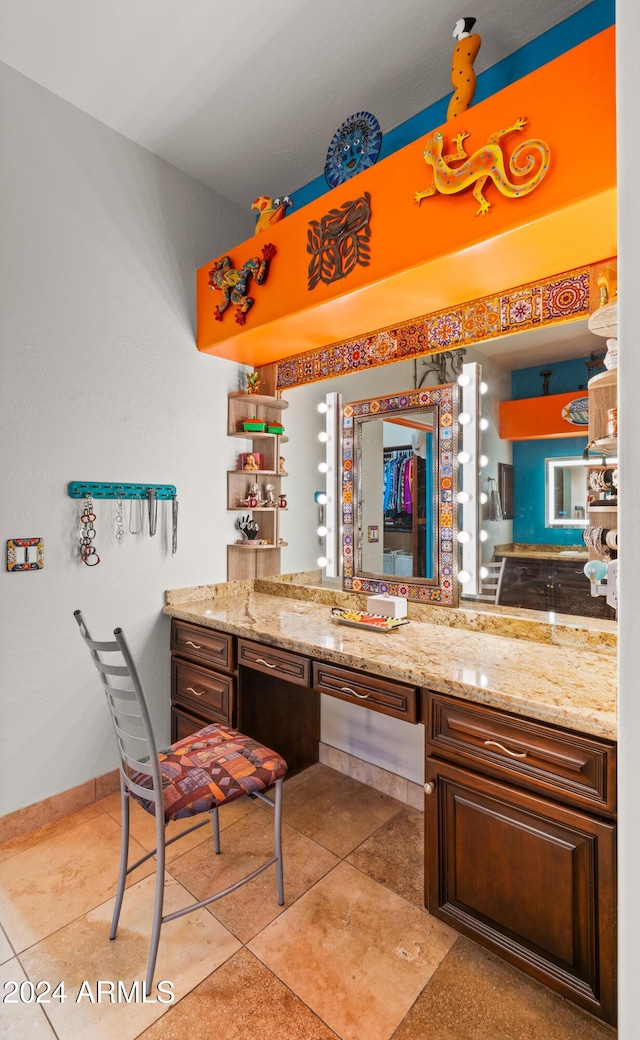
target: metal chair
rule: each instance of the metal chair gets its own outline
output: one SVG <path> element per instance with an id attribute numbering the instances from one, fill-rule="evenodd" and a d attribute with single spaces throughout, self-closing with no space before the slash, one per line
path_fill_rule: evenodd
<path id="1" fill-rule="evenodd" d="M 279 906 L 284 902 L 281 831 L 282 811 L 282 787 L 287 765 L 280 755 L 224 724 L 207 726 L 158 753 L 152 729 L 147 702 L 138 672 L 122 630 L 116 627 L 113 641 L 97 641 L 91 638 L 81 612 L 77 610 L 74 615 L 98 673 L 107 698 L 119 750 L 122 816 L 120 865 L 110 938 L 115 940 L 127 875 L 156 854 L 156 878 L 154 912 L 145 991 L 151 991 L 162 924 L 216 901 L 250 881 L 275 863 Z M 218 807 L 242 796 L 256 797 L 274 809 L 274 855 L 256 869 L 233 884 L 198 902 L 163 916 L 165 847 L 208 822 L 205 818 L 175 837 L 165 840 L 165 826 L 172 820 L 211 812 L 215 853 L 220 854 L 220 837 Z M 128 861 L 130 796 L 156 819 L 156 848 L 129 866 Z M 263 793 L 270 785 L 276 785 L 273 801 Z M 102 656 L 116 654 L 115 663 L 106 662 Z"/>
<path id="2" fill-rule="evenodd" d="M 499 603 L 506 560 L 505 556 L 499 561 L 493 561 L 482 565 L 487 569 L 488 573 L 486 578 L 482 579 L 481 593 L 476 598 L 481 601 L 490 602 L 497 605 Z"/>

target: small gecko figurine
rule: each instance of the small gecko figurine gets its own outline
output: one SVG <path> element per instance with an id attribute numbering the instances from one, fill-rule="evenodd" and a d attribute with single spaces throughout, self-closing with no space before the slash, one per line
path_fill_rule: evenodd
<path id="1" fill-rule="evenodd" d="M 482 195 L 485 184 L 489 177 L 505 197 L 515 198 L 527 195 L 537 187 L 549 171 L 550 151 L 545 142 L 539 139 L 526 140 L 518 145 L 509 158 L 509 169 L 512 174 L 523 176 L 530 174 L 539 157 L 538 169 L 535 174 L 525 181 L 512 182 L 507 175 L 500 138 L 511 132 L 523 130 L 527 122 L 525 118 L 518 118 L 513 125 L 498 131 L 490 136 L 486 144 L 469 157 L 463 143 L 469 133 L 461 132 L 452 139 L 457 147 L 454 153 L 443 156 L 444 136 L 440 131 L 427 139 L 423 159 L 433 170 L 432 185 L 425 190 L 415 193 L 415 201 L 419 204 L 423 199 L 437 193 L 454 194 L 474 184 L 473 194 L 480 206 L 476 212 L 476 216 L 485 216 L 493 205 Z M 450 166 L 451 162 L 462 162 L 460 166 Z M 525 152 L 524 162 L 520 166 L 520 161 Z"/>

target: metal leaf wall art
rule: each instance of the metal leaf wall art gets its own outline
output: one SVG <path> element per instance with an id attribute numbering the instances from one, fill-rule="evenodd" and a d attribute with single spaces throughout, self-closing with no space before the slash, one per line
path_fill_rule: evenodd
<path id="1" fill-rule="evenodd" d="M 344 202 L 339 208 L 334 208 L 319 221 L 314 220 L 309 222 L 307 251 L 312 257 L 308 269 L 308 289 L 312 290 L 320 281 L 329 284 L 350 274 L 357 265 L 368 266 L 370 259 L 369 243 L 371 210 L 369 193 L 365 192 L 363 196 L 353 201 Z"/>

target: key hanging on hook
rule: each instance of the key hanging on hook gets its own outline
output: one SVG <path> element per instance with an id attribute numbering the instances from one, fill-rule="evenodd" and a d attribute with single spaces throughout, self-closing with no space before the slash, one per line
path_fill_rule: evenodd
<path id="1" fill-rule="evenodd" d="M 154 536 L 156 534 L 157 526 L 157 492 L 155 488 L 149 488 L 147 491 L 149 518 L 149 532 L 150 536 Z"/>

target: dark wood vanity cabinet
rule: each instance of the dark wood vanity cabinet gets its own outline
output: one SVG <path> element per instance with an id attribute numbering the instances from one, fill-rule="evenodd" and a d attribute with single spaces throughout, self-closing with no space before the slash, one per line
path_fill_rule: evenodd
<path id="1" fill-rule="evenodd" d="M 233 723 L 236 697 L 236 676 L 234 672 L 234 650 L 232 636 L 173 619 L 171 629 L 171 738 L 172 742 L 187 736 L 201 728 L 214 722 Z"/>
<path id="2" fill-rule="evenodd" d="M 425 788 L 426 844 L 425 902 L 430 912 L 610 1024 L 616 1023 L 616 922 L 615 744 L 441 695 L 425 693 L 426 752 Z"/>
<path id="3" fill-rule="evenodd" d="M 591 597 L 589 583 L 583 571 L 584 561 L 567 559 L 549 559 L 530 557 L 521 558 L 507 557 L 501 588 L 500 605 L 536 610 L 553 611 L 564 614 L 615 619 L 615 612 L 606 602 L 605 597 Z"/>

